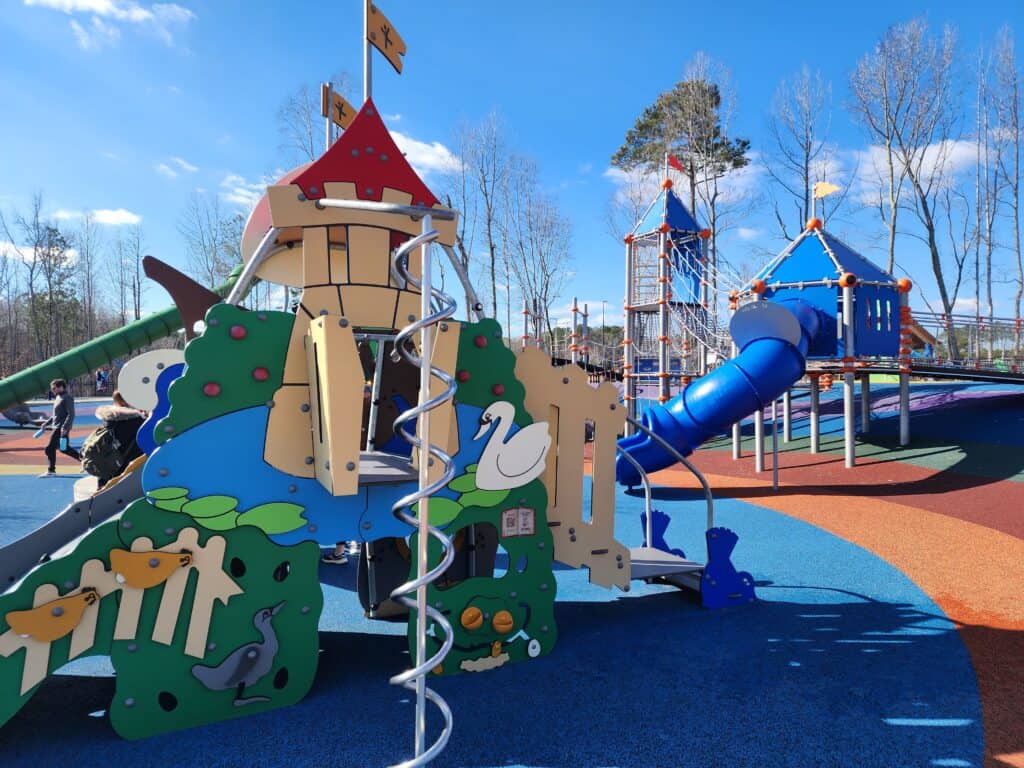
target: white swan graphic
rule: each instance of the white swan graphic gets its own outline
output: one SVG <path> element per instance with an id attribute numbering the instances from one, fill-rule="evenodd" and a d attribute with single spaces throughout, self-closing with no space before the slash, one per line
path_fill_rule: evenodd
<path id="1" fill-rule="evenodd" d="M 478 488 L 484 490 L 506 490 L 522 486 L 541 475 L 545 468 L 545 460 L 551 441 L 547 422 L 536 422 L 519 430 L 510 440 L 505 440 L 513 424 L 516 408 L 508 401 L 498 401 L 490 405 L 481 416 L 479 429 L 473 440 L 478 440 L 494 428 L 478 463 L 475 481 Z"/>

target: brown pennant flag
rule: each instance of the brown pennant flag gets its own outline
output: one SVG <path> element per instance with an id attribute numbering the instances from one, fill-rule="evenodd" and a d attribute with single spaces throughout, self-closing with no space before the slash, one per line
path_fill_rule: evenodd
<path id="1" fill-rule="evenodd" d="M 329 88 L 328 84 L 322 82 L 321 91 L 321 112 L 323 117 L 329 117 L 333 123 L 343 130 L 348 128 L 357 113 L 356 108 L 342 96 Z"/>
<path id="2" fill-rule="evenodd" d="M 406 44 L 390 22 L 373 3 L 367 0 L 367 25 L 366 34 L 367 38 L 388 60 L 398 73 L 402 73 L 403 59 L 407 51 Z"/>

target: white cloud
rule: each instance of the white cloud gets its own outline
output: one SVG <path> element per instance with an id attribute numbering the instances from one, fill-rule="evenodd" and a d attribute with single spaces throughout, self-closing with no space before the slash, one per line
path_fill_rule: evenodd
<path id="1" fill-rule="evenodd" d="M 193 173 L 199 170 L 199 168 L 180 157 L 175 156 L 170 158 L 170 161 L 176 164 L 181 170 L 189 173 Z"/>
<path id="2" fill-rule="evenodd" d="M 74 220 L 82 217 L 82 212 L 75 210 L 59 209 L 53 214 L 53 218 L 57 220 Z"/>
<path id="3" fill-rule="evenodd" d="M 579 173 L 585 175 L 589 174 L 593 169 L 593 164 L 589 162 L 579 165 Z"/>
<path id="4" fill-rule="evenodd" d="M 74 19 L 70 20 L 70 26 L 76 38 L 81 49 L 87 51 L 98 51 L 108 45 L 115 45 L 120 40 L 120 30 L 116 26 L 109 24 L 95 15 L 87 28 Z"/>
<path id="5" fill-rule="evenodd" d="M 142 219 L 141 215 L 122 208 L 116 209 L 98 209 L 93 212 L 95 220 L 98 224 L 110 226 L 135 225 L 140 223 Z"/>
<path id="6" fill-rule="evenodd" d="M 762 230 L 755 228 L 743 227 L 741 226 L 736 228 L 736 234 L 739 239 L 747 241 L 759 239 L 763 234 Z"/>
<path id="7" fill-rule="evenodd" d="M 79 15 L 90 18 L 86 25 L 73 18 L 69 23 L 81 49 L 91 51 L 99 50 L 106 45 L 116 43 L 120 37 L 120 29 L 116 24 L 135 24 L 154 34 L 168 46 L 174 46 L 172 28 L 180 27 L 197 18 L 192 11 L 175 3 L 156 3 L 147 8 L 134 0 L 23 0 L 26 6 L 43 8 L 60 12 L 70 16 Z"/>
<path id="8" fill-rule="evenodd" d="M 932 143 L 925 148 L 920 160 L 919 173 L 923 183 L 940 171 L 946 184 L 951 184 L 958 175 L 972 169 L 976 160 L 976 148 L 970 140 L 962 139 Z M 888 179 L 888 170 L 886 150 L 882 145 L 871 145 L 867 148 L 853 151 L 848 153 L 856 172 L 852 185 L 852 193 L 861 202 L 867 204 L 876 204 L 878 199 L 880 180 Z M 896 174 L 901 171 L 902 165 L 896 162 Z"/>
<path id="9" fill-rule="evenodd" d="M 161 174 L 169 178 L 175 178 L 179 175 L 177 172 L 165 163 L 160 163 L 154 166 L 156 171 Z"/>
<path id="10" fill-rule="evenodd" d="M 440 172 L 445 173 L 459 170 L 460 163 L 453 153 L 440 142 L 423 142 L 396 131 L 390 131 L 391 135 L 399 148 L 419 175 L 425 177 L 433 172 Z"/>
<path id="11" fill-rule="evenodd" d="M 8 241 L 0 241 L 0 257 L 2 257 L 27 263 L 30 261 L 33 250 L 31 246 L 22 245 L 18 246 Z M 78 251 L 73 248 L 68 248 L 65 252 L 72 264 L 76 262 L 78 258 Z"/>
<path id="12" fill-rule="evenodd" d="M 382 117 L 386 122 L 398 122 L 402 119 L 402 115 L 399 113 L 392 114 L 383 114 Z"/>
<path id="13" fill-rule="evenodd" d="M 265 177 L 253 183 L 238 174 L 230 173 L 220 183 L 222 190 L 220 194 L 223 199 L 247 209 L 253 208 L 266 191 L 266 187 L 274 181 Z"/>

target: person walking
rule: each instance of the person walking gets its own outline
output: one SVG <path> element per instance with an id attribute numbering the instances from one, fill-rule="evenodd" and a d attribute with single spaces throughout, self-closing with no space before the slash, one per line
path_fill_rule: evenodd
<path id="1" fill-rule="evenodd" d="M 75 416 L 74 399 L 67 389 L 67 382 L 62 379 L 54 379 L 50 384 L 50 392 L 55 396 L 52 415 L 41 427 L 36 436 L 41 436 L 48 425 L 53 430 L 44 452 L 48 460 L 48 470 L 38 477 L 56 477 L 56 455 L 58 450 L 79 462 L 81 457 L 78 451 L 70 446 L 69 439 Z"/>

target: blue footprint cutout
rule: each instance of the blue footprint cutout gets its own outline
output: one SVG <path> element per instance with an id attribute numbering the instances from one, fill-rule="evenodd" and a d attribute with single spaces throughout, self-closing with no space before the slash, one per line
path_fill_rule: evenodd
<path id="1" fill-rule="evenodd" d="M 706 533 L 708 560 L 702 579 L 701 594 L 704 607 L 716 608 L 753 603 L 756 599 L 754 581 L 750 573 L 737 571 L 731 560 L 732 553 L 738 541 L 738 535 L 727 527 L 710 528 Z"/>

